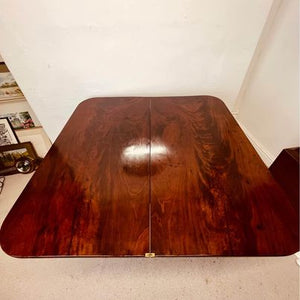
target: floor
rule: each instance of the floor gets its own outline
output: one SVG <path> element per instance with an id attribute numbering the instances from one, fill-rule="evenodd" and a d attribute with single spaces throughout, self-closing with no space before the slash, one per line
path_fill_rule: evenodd
<path id="1" fill-rule="evenodd" d="M 16 259 L 8 256 L 0 249 L 0 300 L 27 299 L 81 299 L 177 299 L 236 299 L 240 300 L 255 299 L 299 299 L 299 268 L 296 262 L 296 256 L 251 258 L 247 257 L 237 258 L 100 258 L 81 259 L 77 258 L 63 259 Z M 32 175 L 17 175 L 7 176 L 4 188 L 0 196 L 0 225 Z"/>

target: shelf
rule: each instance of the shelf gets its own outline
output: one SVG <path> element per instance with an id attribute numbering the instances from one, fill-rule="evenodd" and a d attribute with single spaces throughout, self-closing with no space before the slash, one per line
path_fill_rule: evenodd
<path id="1" fill-rule="evenodd" d="M 34 126 L 36 127 L 24 128 L 18 128 L 14 129 L 14 131 L 18 131 L 18 132 L 22 131 L 26 131 L 36 129 L 40 129 L 44 127 L 40 126 Z"/>
<path id="2" fill-rule="evenodd" d="M 27 101 L 24 96 L 14 96 L 16 97 L 4 98 L 0 98 L 0 104 L 4 103 L 15 102 L 20 102 Z"/>

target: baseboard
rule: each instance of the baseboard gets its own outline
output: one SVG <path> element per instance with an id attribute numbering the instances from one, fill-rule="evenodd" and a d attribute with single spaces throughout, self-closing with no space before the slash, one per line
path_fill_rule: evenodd
<path id="1" fill-rule="evenodd" d="M 276 157 L 275 157 L 267 151 L 263 145 L 262 146 L 257 140 L 249 131 L 243 124 L 241 124 L 234 114 L 233 114 L 236 119 L 236 120 L 243 131 L 246 135 L 253 146 L 259 155 L 266 165 L 268 167 L 272 164 Z"/>

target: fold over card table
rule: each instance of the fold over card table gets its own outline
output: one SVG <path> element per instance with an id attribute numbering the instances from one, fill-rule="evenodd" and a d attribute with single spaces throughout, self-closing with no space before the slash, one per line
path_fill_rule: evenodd
<path id="1" fill-rule="evenodd" d="M 299 247 L 298 224 L 298 214 L 271 175 L 222 101 L 211 96 L 193 96 L 188 97 L 134 98 L 95 98 L 82 102 L 75 111 L 36 172 L 5 219 L 1 229 L 1 247 L 7 254 L 18 257 L 105 256 L 227 256 L 289 255 L 296 252 Z"/>

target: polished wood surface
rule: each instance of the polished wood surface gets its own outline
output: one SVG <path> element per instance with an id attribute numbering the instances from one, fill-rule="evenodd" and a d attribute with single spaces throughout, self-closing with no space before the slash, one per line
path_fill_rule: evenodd
<path id="1" fill-rule="evenodd" d="M 139 98 L 99 98 L 91 99 L 80 104 L 3 223 L 0 239 L 3 250 L 9 254 L 17 257 L 68 256 L 139 256 L 151 251 L 159 256 L 200 255 L 285 255 L 294 253 L 299 249 L 298 226 L 298 214 L 259 157 L 221 100 L 207 96 L 189 97 Z"/>
<path id="2" fill-rule="evenodd" d="M 151 126 L 152 143 L 159 143 L 168 149 L 168 159 L 161 163 L 163 171 L 157 176 L 151 176 L 152 236 L 152 251 L 159 255 L 286 255 L 298 251 L 298 215 L 257 154 L 222 101 L 213 97 L 188 97 L 190 98 L 151 99 Z"/>
<path id="3" fill-rule="evenodd" d="M 5 220 L 1 230 L 1 245 L 4 251 L 13 256 L 43 256 L 94 255 L 122 256 L 127 255 L 143 255 L 148 252 L 149 238 L 148 227 L 149 211 L 148 207 L 149 197 L 149 180 L 147 176 L 131 176 L 124 168 L 124 163 L 121 157 L 122 151 L 132 143 L 140 142 L 141 138 L 149 137 L 149 113 L 148 102 L 136 99 L 111 99 L 107 101 L 96 99 L 81 103 L 76 110 L 29 183 Z M 147 163 L 144 167 L 149 168 Z"/>
<path id="4" fill-rule="evenodd" d="M 292 204 L 298 212 L 299 210 L 299 168 L 300 170 L 299 154 L 300 152 L 299 147 L 295 148 L 283 149 L 279 155 L 272 164 L 269 169 L 271 173 L 275 179 L 287 194 Z"/>

